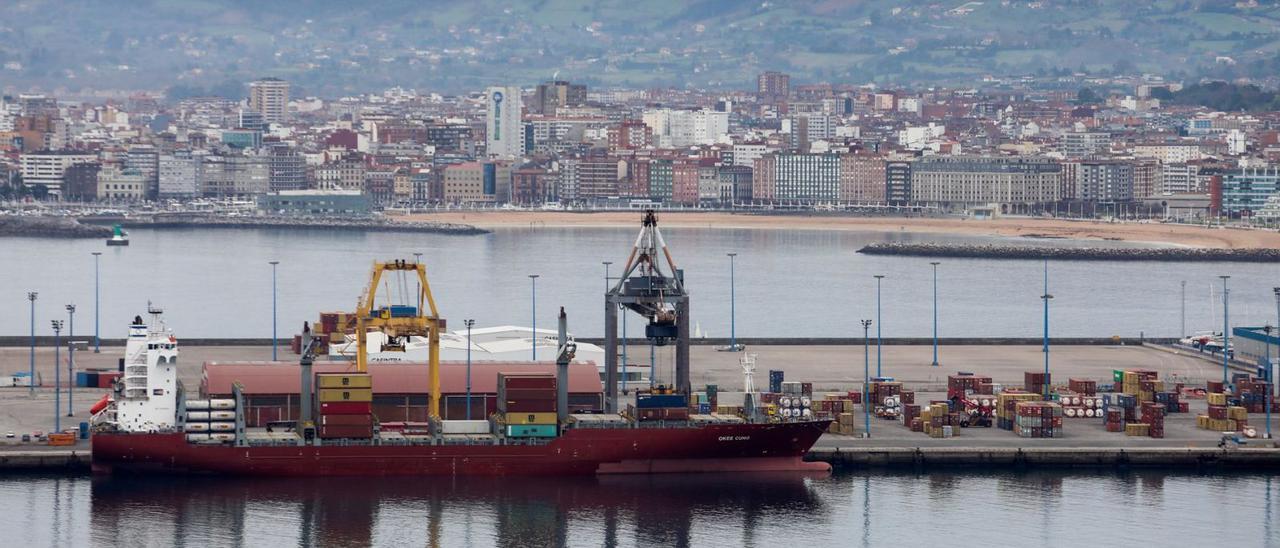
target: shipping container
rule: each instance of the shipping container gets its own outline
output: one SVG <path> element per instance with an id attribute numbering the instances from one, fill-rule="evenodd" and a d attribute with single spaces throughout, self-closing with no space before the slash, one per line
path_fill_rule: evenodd
<path id="1" fill-rule="evenodd" d="M 532 412 L 528 413 L 508 411 L 502 419 L 508 424 L 556 424 L 558 420 L 556 411 L 546 412 Z"/>
<path id="2" fill-rule="evenodd" d="M 319 410 L 321 414 L 343 414 L 368 415 L 372 413 L 372 404 L 369 402 L 322 402 L 319 406 Z"/>
<path id="3" fill-rule="evenodd" d="M 505 435 L 509 437 L 530 438 L 549 438 L 556 437 L 558 433 L 558 427 L 554 424 L 544 424 L 540 425 L 532 424 L 522 424 L 518 425 L 507 425 L 505 428 Z"/>
<path id="4" fill-rule="evenodd" d="M 486 434 L 490 432 L 490 424 L 488 420 L 447 420 L 441 422 L 441 426 L 443 434 Z"/>
<path id="5" fill-rule="evenodd" d="M 369 415 L 335 414 L 321 414 L 319 418 L 319 425 L 324 426 L 373 426 L 373 417 Z"/>
<path id="6" fill-rule="evenodd" d="M 679 394 L 637 394 L 636 407 L 643 408 L 687 407 L 688 403 L 686 396 Z"/>
<path id="7" fill-rule="evenodd" d="M 319 437 L 325 439 L 347 438 L 364 439 L 371 438 L 373 434 L 373 430 L 371 426 L 321 426 L 318 430 Z"/>
<path id="8" fill-rule="evenodd" d="M 320 403 L 339 402 L 372 402 L 372 390 L 367 388 L 337 389 L 330 388 L 317 390 L 317 399 Z"/>
<path id="9" fill-rule="evenodd" d="M 371 375 L 365 374 L 352 374 L 348 373 L 336 374 L 321 373 L 316 375 L 316 389 L 322 389 L 345 388 L 363 388 L 368 389 L 372 387 L 372 379 Z"/>

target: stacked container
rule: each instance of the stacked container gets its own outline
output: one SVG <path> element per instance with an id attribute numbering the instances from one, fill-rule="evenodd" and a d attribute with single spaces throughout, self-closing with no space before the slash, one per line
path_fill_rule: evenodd
<path id="1" fill-rule="evenodd" d="M 1047 388 L 1050 384 L 1051 377 L 1048 373 L 1034 372 L 1024 372 L 1024 390 L 1030 393 L 1039 394 L 1043 394 L 1047 393 Z"/>
<path id="2" fill-rule="evenodd" d="M 933 438 L 949 438 L 953 436 L 959 425 L 958 416 L 950 411 L 950 406 L 945 402 L 935 402 L 926 407 L 921 409 L 921 416 L 917 419 L 920 423 L 920 431 Z"/>
<path id="3" fill-rule="evenodd" d="M 515 438 L 548 438 L 558 436 L 557 397 L 557 380 L 554 375 L 541 373 L 498 373 L 497 411 L 500 420 L 495 422 L 501 429 L 502 435 Z"/>
<path id="4" fill-rule="evenodd" d="M 1164 419 L 1166 412 L 1166 407 L 1163 403 L 1143 402 L 1141 410 L 1141 423 L 1145 424 L 1149 426 L 1147 435 L 1153 438 L 1164 438 Z"/>
<path id="5" fill-rule="evenodd" d="M 637 393 L 633 416 L 639 421 L 645 422 L 662 420 L 669 421 L 687 421 L 689 417 L 688 399 L 685 395 L 677 394 Z"/>
<path id="6" fill-rule="evenodd" d="M 1016 402 L 1014 431 L 1018 436 L 1028 438 L 1058 438 L 1063 437 L 1063 409 L 1061 405 L 1054 402 L 1032 401 Z"/>
<path id="7" fill-rule="evenodd" d="M 769 370 L 769 392 L 774 393 L 778 393 L 782 392 L 782 387 L 785 377 L 784 372 L 780 370 Z"/>
<path id="8" fill-rule="evenodd" d="M 1079 393 L 1083 396 L 1097 396 L 1097 381 L 1090 379 L 1069 378 L 1068 383 L 1068 389 L 1073 392 Z"/>
<path id="9" fill-rule="evenodd" d="M 1013 430 L 1016 422 L 1016 404 L 1020 402 L 1038 401 L 1042 398 L 1040 394 L 1021 391 L 1011 389 L 1001 392 L 996 399 L 996 407 L 997 427 L 1006 430 Z"/>
<path id="10" fill-rule="evenodd" d="M 316 399 L 319 411 L 317 418 L 318 436 L 322 439 L 367 439 L 373 437 L 374 419 L 372 413 L 372 378 L 366 373 L 317 373 L 316 378 Z"/>

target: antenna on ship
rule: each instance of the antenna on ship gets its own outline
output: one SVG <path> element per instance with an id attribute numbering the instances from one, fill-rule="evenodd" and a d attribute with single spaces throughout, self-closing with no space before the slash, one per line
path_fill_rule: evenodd
<path id="1" fill-rule="evenodd" d="M 756 369 L 756 362 L 757 354 L 746 354 L 740 358 L 740 364 L 742 368 L 744 377 L 744 408 L 749 418 L 754 418 L 756 406 L 754 400 L 755 387 L 754 386 L 754 376 Z"/>

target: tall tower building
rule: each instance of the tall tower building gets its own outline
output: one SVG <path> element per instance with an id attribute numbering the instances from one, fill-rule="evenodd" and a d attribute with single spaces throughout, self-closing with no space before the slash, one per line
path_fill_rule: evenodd
<path id="1" fill-rule="evenodd" d="M 524 132 L 522 126 L 522 105 L 520 88 L 513 86 L 489 87 L 485 93 L 486 111 L 486 150 L 489 157 L 512 158 L 522 156 L 524 149 Z"/>
<path id="2" fill-rule="evenodd" d="M 249 86 L 249 109 L 261 114 L 263 123 L 278 123 L 287 120 L 290 84 L 286 81 L 274 78 L 264 78 L 253 82 Z"/>
<path id="3" fill-rule="evenodd" d="M 761 102 L 767 102 L 784 101 L 789 97 L 790 87 L 790 77 L 788 74 L 772 71 L 768 71 L 758 75 L 758 88 L 757 92 L 758 98 Z"/>

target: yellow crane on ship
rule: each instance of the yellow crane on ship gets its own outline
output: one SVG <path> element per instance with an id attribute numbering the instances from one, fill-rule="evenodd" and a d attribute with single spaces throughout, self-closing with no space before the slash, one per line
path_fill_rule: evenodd
<path id="1" fill-rule="evenodd" d="M 369 285 L 359 301 L 356 312 L 356 331 L 357 347 L 356 368 L 359 373 L 368 373 L 368 332 L 373 328 L 384 334 L 383 351 L 403 350 L 412 336 L 426 337 L 429 342 L 429 417 L 438 419 L 441 395 L 439 350 L 440 332 L 445 329 L 446 321 L 440 318 L 432 295 L 423 264 L 404 260 L 395 260 L 390 262 L 375 262 Z M 392 273 L 400 278 L 398 286 L 405 297 L 408 292 L 408 274 L 416 274 L 418 285 L 416 306 L 410 304 L 377 306 L 376 298 L 384 273 Z M 383 286 L 389 300 L 390 284 Z"/>

